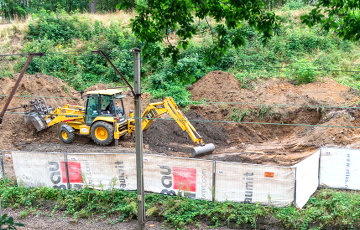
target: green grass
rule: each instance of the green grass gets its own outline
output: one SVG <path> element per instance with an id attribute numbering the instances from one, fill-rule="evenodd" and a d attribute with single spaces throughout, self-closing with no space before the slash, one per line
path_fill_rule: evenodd
<path id="1" fill-rule="evenodd" d="M 167 223 L 171 227 L 181 228 L 192 226 L 198 226 L 201 222 L 213 227 L 225 226 L 235 228 L 249 227 L 254 228 L 264 225 L 262 221 L 272 217 L 272 221 L 267 223 L 266 226 L 290 229 L 320 229 L 326 227 L 334 227 L 338 229 L 351 229 L 360 227 L 360 193 L 356 192 L 321 189 L 311 198 L 303 210 L 292 207 L 279 208 L 262 206 L 257 204 L 248 204 L 229 202 L 215 202 L 189 199 L 176 196 L 169 196 L 157 194 L 149 194 L 145 196 L 147 218 Z M 20 208 L 22 218 L 36 213 L 38 209 L 47 209 L 49 214 L 53 214 L 58 210 L 63 210 L 68 215 L 74 218 L 100 218 L 104 219 L 117 216 L 119 221 L 124 221 L 136 219 L 136 193 L 127 191 L 111 190 L 100 191 L 87 188 L 82 190 L 58 190 L 51 188 L 31 188 L 19 187 L 11 183 L 0 184 L 0 196 L 4 207 Z"/>

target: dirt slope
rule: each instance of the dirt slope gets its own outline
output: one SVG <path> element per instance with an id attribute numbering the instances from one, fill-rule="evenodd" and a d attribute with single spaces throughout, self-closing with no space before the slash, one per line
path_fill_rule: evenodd
<path id="1" fill-rule="evenodd" d="M 231 74 L 220 71 L 215 71 L 208 74 L 190 87 L 193 100 L 204 100 L 217 103 L 191 106 L 186 115 L 206 143 L 214 143 L 216 147 L 214 154 L 203 158 L 269 164 L 292 165 L 310 154 L 320 146 L 337 146 L 360 147 L 360 129 L 354 127 L 360 126 L 359 112 L 357 108 L 349 109 L 341 106 L 355 106 L 359 99 L 357 91 L 341 85 L 330 79 L 326 79 L 306 85 L 296 86 L 284 80 L 278 79 L 262 80 L 254 83 L 253 88 L 249 89 L 243 89 L 240 84 Z M 100 151 L 88 137 L 77 138 L 73 145 L 62 144 L 57 137 L 57 126 L 38 133 L 31 127 L 24 125 L 22 114 L 8 113 L 0 127 L 0 149 L 21 149 L 35 151 L 72 151 L 83 152 Z M 35 96 L 45 96 L 48 104 L 54 106 L 61 106 L 67 103 L 83 104 L 80 94 L 59 79 L 40 74 L 41 75 L 26 75 L 16 94 L 22 97 L 15 97 L 9 108 L 27 104 Z M 145 150 L 153 152 L 179 156 L 190 156 L 192 141 L 186 132 L 182 131 L 175 121 L 169 120 L 156 120 L 144 134 Z M 134 151 L 134 139 L 130 136 L 123 139 L 118 147 L 109 147 L 108 151 Z M 0 81 L 0 95 L 8 95 L 15 82 L 15 79 L 3 78 Z M 125 91 L 127 96 L 124 101 L 126 113 L 133 109 L 133 100 L 130 91 Z M 143 109 L 151 102 L 149 94 L 143 94 Z M 89 88 L 88 90 L 105 89 L 106 85 L 100 84 Z M 260 123 L 294 124 L 299 126 L 262 124 Z M 4 106 L 5 100 L 3 96 L 0 100 L 0 108 Z M 210 122 L 199 122 L 199 120 L 223 121 L 218 123 Z M 15 112 L 24 112 L 21 108 Z M 260 124 L 252 124 L 259 121 Z M 101 148 L 101 152 L 107 151 Z M 223 123 L 227 121 L 234 123 Z"/>
<path id="2" fill-rule="evenodd" d="M 226 121 L 259 122 L 266 123 L 299 124 L 299 126 L 287 126 L 255 124 L 221 124 L 226 130 L 231 142 L 228 149 L 223 149 L 215 156 L 222 159 L 258 163 L 292 164 L 305 157 L 318 147 L 323 146 L 360 146 L 359 129 L 344 127 L 332 127 L 336 126 L 360 126 L 359 113 L 357 109 L 345 109 L 340 106 L 356 105 L 359 100 L 358 92 L 346 86 L 341 85 L 330 79 L 326 79 L 306 85 L 296 86 L 284 80 L 278 79 L 272 79 L 255 82 L 252 89 L 242 89 L 235 83 L 236 79 L 228 73 L 216 71 L 208 74 L 191 87 L 192 99 L 197 101 L 209 99 L 213 102 L 230 102 L 228 103 L 211 103 L 206 105 L 194 106 L 190 108 L 210 120 Z M 215 84 L 224 84 L 218 79 L 226 79 L 227 84 L 223 87 Z M 338 106 L 338 108 L 329 108 L 329 106 Z M 319 125 L 328 127 L 319 127 L 310 125 Z"/>
<path id="3" fill-rule="evenodd" d="M 54 107 L 61 106 L 67 103 L 77 104 L 81 103 L 80 95 L 73 89 L 61 80 L 53 77 L 41 74 L 35 75 L 25 75 L 19 86 L 14 98 L 9 106 L 11 108 L 29 104 L 29 100 L 34 100 L 35 96 L 40 96 L 45 97 L 47 104 L 54 106 Z M 26 126 L 23 120 L 23 115 L 24 109 L 16 109 L 18 110 L 11 111 L 4 116 L 3 122 L 0 126 L 0 143 L 2 149 L 13 149 L 18 143 L 25 142 L 32 142 L 36 141 L 41 142 L 47 142 L 52 141 L 54 136 L 56 136 L 56 129 L 55 127 L 43 132 L 36 133 L 33 127 Z M 15 79 L 5 78 L 0 78 L 0 95 L 9 95 L 10 92 L 15 83 L 17 75 Z M 2 109 L 6 102 L 7 97 L 0 97 L 0 108 Z"/>

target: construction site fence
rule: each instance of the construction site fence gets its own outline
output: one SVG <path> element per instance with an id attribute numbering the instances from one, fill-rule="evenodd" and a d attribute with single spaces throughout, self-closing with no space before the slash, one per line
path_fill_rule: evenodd
<path id="1" fill-rule="evenodd" d="M 280 207 L 294 205 L 301 209 L 319 186 L 333 188 L 353 189 L 360 190 L 360 183 L 358 179 L 360 175 L 360 150 L 333 148 L 321 148 L 294 166 L 278 166 L 196 159 L 149 154 L 144 154 L 144 191 L 170 195 L 179 195 L 191 198 L 212 201 L 230 201 L 248 203 L 256 203 Z M 80 189 L 86 187 L 102 190 L 110 189 L 129 190 L 136 190 L 136 157 L 134 153 L 56 153 L 12 151 L 13 166 L 18 186 L 35 187 L 51 187 L 59 189 Z M 1 168 L 4 173 L 3 161 L 1 156 Z"/>

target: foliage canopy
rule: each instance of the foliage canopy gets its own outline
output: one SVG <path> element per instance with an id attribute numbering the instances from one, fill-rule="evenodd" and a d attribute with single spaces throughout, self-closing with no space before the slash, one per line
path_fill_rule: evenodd
<path id="1" fill-rule="evenodd" d="M 198 27 L 201 20 L 205 20 L 212 35 L 213 39 L 213 52 L 219 52 L 221 53 L 231 46 L 238 47 L 244 45 L 246 39 L 240 28 L 246 22 L 260 33 L 264 42 L 268 40 L 272 35 L 278 31 L 280 23 L 279 18 L 272 12 L 266 11 L 264 1 L 260 0 L 200 0 L 150 0 L 138 2 L 136 6 L 136 10 L 138 14 L 132 22 L 132 29 L 134 33 L 145 45 L 144 49 L 146 50 L 148 44 L 167 42 L 166 46 L 162 51 L 163 56 L 171 56 L 175 62 L 181 48 L 186 49 L 189 45 L 189 40 L 199 33 Z M 208 20 L 215 20 L 215 24 L 213 28 Z M 177 39 L 171 39 L 171 34 L 175 34 Z"/>
<path id="2" fill-rule="evenodd" d="M 360 40 L 360 1 L 356 0 L 318 0 L 316 5 L 312 11 L 306 15 L 301 17 L 302 21 L 309 26 L 313 26 L 316 24 L 320 24 L 325 31 L 333 30 L 336 31 L 337 35 L 343 39 L 355 41 Z"/>

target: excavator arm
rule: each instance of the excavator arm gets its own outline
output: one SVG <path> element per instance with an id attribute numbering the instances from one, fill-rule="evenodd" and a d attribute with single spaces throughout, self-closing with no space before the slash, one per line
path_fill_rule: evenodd
<path id="1" fill-rule="evenodd" d="M 179 109 L 172 97 L 167 97 L 161 102 L 149 104 L 149 105 L 143 113 L 141 118 L 143 118 L 142 125 L 144 131 L 148 129 L 155 118 L 157 118 L 166 113 L 170 115 L 176 122 L 182 130 L 187 132 L 190 137 L 195 144 L 204 145 L 204 142 L 201 136 L 199 135 L 194 127 L 183 114 Z"/>
<path id="2" fill-rule="evenodd" d="M 199 134 L 194 127 L 188 120 L 186 117 L 180 110 L 173 99 L 172 97 L 167 97 L 161 102 L 153 103 L 149 104 L 145 110 L 142 114 L 142 128 L 144 131 L 148 129 L 153 121 L 157 118 L 164 114 L 169 114 L 176 122 L 183 131 L 186 131 L 192 140 L 196 145 L 202 146 L 194 148 L 194 154 L 192 155 L 197 155 L 209 152 L 212 152 L 215 148 L 214 144 L 209 144 L 205 145 L 203 138 Z M 132 133 L 135 129 L 134 125 L 135 121 L 132 113 L 132 118 L 128 122 L 128 133 Z"/>

